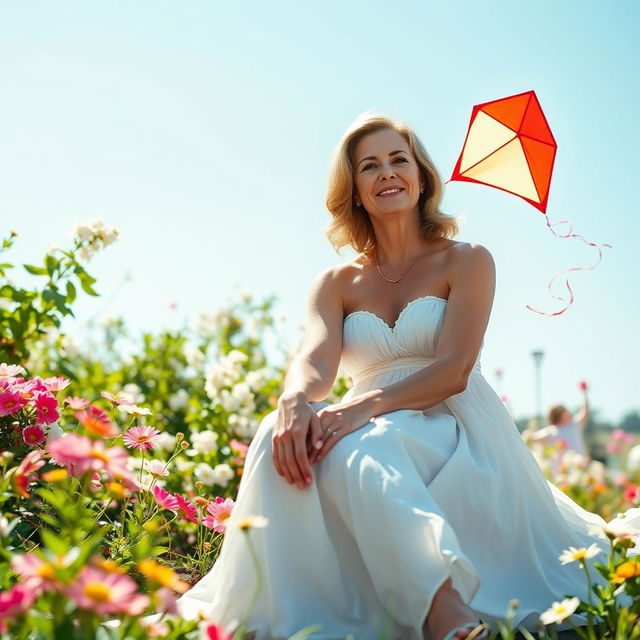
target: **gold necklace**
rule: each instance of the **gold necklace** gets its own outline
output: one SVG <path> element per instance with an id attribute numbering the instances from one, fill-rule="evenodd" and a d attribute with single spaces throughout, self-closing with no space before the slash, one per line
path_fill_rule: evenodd
<path id="1" fill-rule="evenodd" d="M 412 262 L 402 275 L 396 280 L 390 279 L 385 276 L 380 269 L 377 259 L 377 252 L 374 246 L 374 256 L 376 264 L 377 269 L 382 277 L 389 282 L 396 283 L 400 281 L 406 274 L 420 257 L 425 254 L 418 255 Z"/>

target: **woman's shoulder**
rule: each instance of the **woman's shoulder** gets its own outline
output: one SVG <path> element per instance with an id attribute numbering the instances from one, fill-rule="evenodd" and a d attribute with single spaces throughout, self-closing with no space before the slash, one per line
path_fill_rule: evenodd
<path id="1" fill-rule="evenodd" d="M 465 242 L 453 241 L 447 252 L 450 267 L 465 271 L 479 269 L 484 269 L 495 270 L 495 265 L 494 260 L 490 251 L 482 244 L 475 242 Z"/>

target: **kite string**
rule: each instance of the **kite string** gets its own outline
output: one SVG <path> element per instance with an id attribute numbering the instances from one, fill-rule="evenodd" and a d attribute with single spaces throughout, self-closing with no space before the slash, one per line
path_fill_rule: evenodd
<path id="1" fill-rule="evenodd" d="M 545 218 L 545 221 L 548 227 L 556 237 L 563 238 L 576 238 L 581 240 L 586 244 L 595 248 L 598 252 L 598 258 L 594 265 L 586 267 L 572 267 L 561 271 L 555 274 L 549 282 L 548 288 L 553 298 L 558 300 L 565 301 L 565 297 L 556 295 L 552 292 L 551 288 L 556 279 L 561 275 L 572 271 L 583 270 L 592 270 L 599 264 L 602 258 L 602 252 L 601 247 L 606 247 L 611 248 L 611 244 L 603 243 L 598 244 L 587 240 L 582 235 L 573 233 L 573 223 L 568 220 L 564 220 L 551 223 L 546 212 L 542 212 Z M 528 309 L 542 315 L 549 316 L 556 316 L 565 312 L 571 305 L 574 301 L 574 295 L 568 279 L 565 279 L 565 285 L 569 293 L 569 299 L 566 305 L 558 311 L 551 313 L 543 312 L 533 308 L 529 305 L 525 305 Z M 552 227 L 562 224 L 566 224 L 570 225 L 569 230 L 564 234 L 559 234 Z"/>

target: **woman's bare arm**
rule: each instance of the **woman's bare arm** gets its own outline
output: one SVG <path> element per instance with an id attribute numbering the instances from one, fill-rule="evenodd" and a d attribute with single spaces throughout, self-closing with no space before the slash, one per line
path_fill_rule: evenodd
<path id="1" fill-rule="evenodd" d="M 319 274 L 314 281 L 309 294 L 307 319 L 301 349 L 292 361 L 285 377 L 283 395 L 288 396 L 302 394 L 308 402 L 320 401 L 327 397 L 331 391 L 337 375 L 342 349 L 342 333 L 343 311 L 342 298 L 339 277 L 335 268 L 329 268 Z"/>

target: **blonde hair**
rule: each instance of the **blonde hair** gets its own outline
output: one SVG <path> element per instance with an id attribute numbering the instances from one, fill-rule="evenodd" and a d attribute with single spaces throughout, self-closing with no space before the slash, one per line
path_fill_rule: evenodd
<path id="1" fill-rule="evenodd" d="M 354 184 L 353 151 L 356 144 L 363 136 L 380 130 L 391 129 L 403 136 L 419 167 L 419 171 L 425 182 L 425 191 L 419 196 L 418 207 L 420 213 L 422 237 L 426 240 L 433 240 L 441 237 L 450 238 L 458 234 L 459 229 L 455 218 L 444 213 L 439 209 L 443 194 L 443 185 L 440 175 L 424 146 L 416 134 L 408 125 L 397 118 L 393 118 L 368 110 L 359 115 L 349 126 L 333 151 L 330 164 L 326 201 L 326 205 L 332 217 L 325 230 L 325 234 L 338 254 L 342 247 L 349 246 L 358 253 L 370 251 L 375 245 L 375 236 L 369 215 L 364 208 L 356 208 L 353 198 Z"/>

